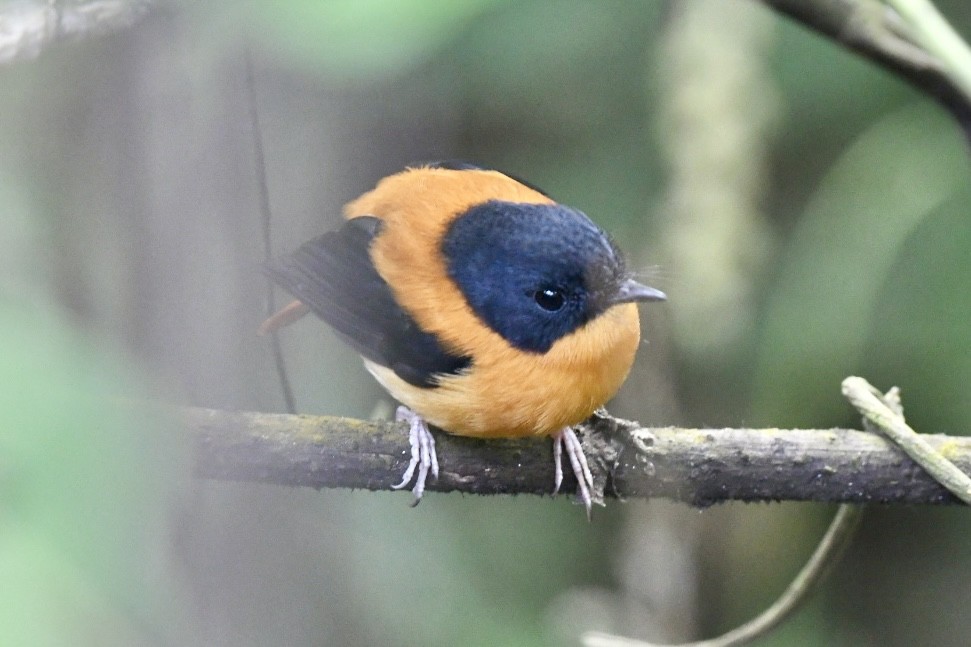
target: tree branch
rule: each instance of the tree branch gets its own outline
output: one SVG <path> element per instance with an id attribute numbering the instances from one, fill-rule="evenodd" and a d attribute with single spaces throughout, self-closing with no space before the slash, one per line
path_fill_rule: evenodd
<path id="1" fill-rule="evenodd" d="M 936 100 L 952 114 L 969 138 L 971 138 L 971 96 L 964 92 L 939 59 L 918 45 L 908 33 L 909 29 L 895 12 L 878 0 L 760 0 L 764 4 L 890 71 Z"/>
<path id="2" fill-rule="evenodd" d="M 35 58 L 54 43 L 75 41 L 94 36 L 98 36 L 131 26 L 146 14 L 152 0 L 89 0 L 78 2 L 39 0 L 20 0 L 7 3 L 0 8 L 0 65 Z"/>
<path id="3" fill-rule="evenodd" d="M 954 503 L 959 501 L 882 436 L 868 432 L 839 429 L 825 430 L 640 428 L 637 424 L 605 416 L 596 416 L 582 426 L 583 443 L 600 492 L 622 498 L 666 497 L 701 507 L 728 500 L 761 501 L 785 500 L 864 503 Z M 206 478 L 263 482 L 277 485 L 386 490 L 399 479 L 407 463 L 409 449 L 405 425 L 320 416 L 230 412 L 195 408 L 183 410 L 183 417 L 197 445 L 196 475 Z M 457 491 L 472 494 L 549 494 L 553 481 L 552 449 L 547 439 L 497 440 L 483 441 L 436 433 L 441 472 L 439 479 L 430 483 L 428 490 Z M 971 472 L 971 438 L 936 435 L 921 436 L 966 472 Z M 570 492 L 575 484 L 567 482 L 562 491 Z"/>

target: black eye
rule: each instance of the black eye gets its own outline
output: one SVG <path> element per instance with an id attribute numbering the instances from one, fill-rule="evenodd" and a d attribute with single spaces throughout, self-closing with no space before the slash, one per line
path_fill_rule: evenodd
<path id="1" fill-rule="evenodd" d="M 561 290 L 553 288 L 545 288 L 535 291 L 533 296 L 537 304 L 543 309 L 551 312 L 560 310 L 563 306 L 565 302 L 565 296 Z"/>

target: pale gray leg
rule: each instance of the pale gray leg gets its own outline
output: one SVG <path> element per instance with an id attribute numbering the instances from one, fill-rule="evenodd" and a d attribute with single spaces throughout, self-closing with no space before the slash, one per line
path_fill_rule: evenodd
<path id="1" fill-rule="evenodd" d="M 409 464 L 400 483 L 391 487 L 395 489 L 401 489 L 411 482 L 417 467 L 418 473 L 412 492 L 414 496 L 414 501 L 412 505 L 418 505 L 423 495 L 429 471 L 437 480 L 439 469 L 434 438 L 423 418 L 404 406 L 399 406 L 396 412 L 396 421 L 407 421 L 409 425 L 409 440 L 411 447 L 411 456 Z"/>
<path id="2" fill-rule="evenodd" d="M 555 470 L 553 495 L 556 495 L 559 491 L 563 479 L 562 460 L 562 440 L 559 434 L 553 437 L 554 464 Z"/>
<path id="3" fill-rule="evenodd" d="M 592 502 L 590 491 L 593 486 L 593 478 L 581 444 L 572 427 L 566 427 L 553 436 L 555 471 L 555 483 L 554 494 L 558 492 L 562 479 L 562 453 L 564 449 L 570 461 L 571 466 L 578 482 L 577 494 L 585 506 L 586 512 L 589 520 L 591 514 Z"/>

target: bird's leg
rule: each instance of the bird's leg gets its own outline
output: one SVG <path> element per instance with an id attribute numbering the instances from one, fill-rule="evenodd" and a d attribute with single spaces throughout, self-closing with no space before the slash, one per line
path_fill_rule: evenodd
<path id="1" fill-rule="evenodd" d="M 585 506 L 588 520 L 591 514 L 592 502 L 590 491 L 593 486 L 593 478 L 581 444 L 572 427 L 563 427 L 553 438 L 555 473 L 555 485 L 553 494 L 557 493 L 561 484 L 563 475 L 562 466 L 562 453 L 565 449 L 578 484 L 577 494 Z"/>
<path id="2" fill-rule="evenodd" d="M 439 468 L 435 446 L 435 440 L 428 428 L 427 424 L 422 417 L 404 406 L 399 406 L 396 412 L 396 421 L 407 421 L 410 427 L 409 440 L 411 447 L 411 456 L 409 464 L 400 483 L 391 487 L 395 489 L 401 489 L 411 482 L 417 467 L 418 473 L 412 492 L 414 496 L 413 506 L 419 503 L 423 495 L 429 471 L 431 471 L 433 477 L 437 479 L 439 474 Z"/>

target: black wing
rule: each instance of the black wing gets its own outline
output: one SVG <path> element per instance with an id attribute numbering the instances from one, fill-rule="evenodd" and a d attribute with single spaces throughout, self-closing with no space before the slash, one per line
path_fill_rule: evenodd
<path id="1" fill-rule="evenodd" d="M 446 351 L 434 336 L 420 329 L 416 323 L 396 302 L 389 287 L 377 272 L 369 254 L 370 243 L 380 230 L 381 220 L 370 215 L 350 219 L 338 230 L 326 233 L 306 243 L 292 253 L 269 262 L 264 269 L 271 279 L 292 294 L 337 331 L 345 341 L 365 358 L 391 369 L 401 378 L 412 385 L 428 388 L 438 386 L 437 375 L 457 373 L 470 365 L 470 358 L 453 355 Z"/>

